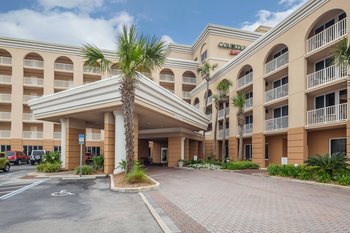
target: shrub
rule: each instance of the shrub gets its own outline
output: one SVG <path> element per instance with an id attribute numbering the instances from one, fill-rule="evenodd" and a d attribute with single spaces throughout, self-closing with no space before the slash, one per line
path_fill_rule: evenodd
<path id="1" fill-rule="evenodd" d="M 341 185 L 350 185 L 350 172 L 348 172 L 346 173 L 340 174 L 335 177 L 336 182 Z"/>
<path id="2" fill-rule="evenodd" d="M 205 162 L 201 160 L 189 160 L 188 162 L 187 160 L 187 165 L 190 165 L 188 166 L 195 164 L 200 164 Z"/>
<path id="3" fill-rule="evenodd" d="M 92 166 L 87 165 L 83 165 L 82 168 L 82 175 L 91 175 L 93 173 L 93 169 Z M 77 166 L 74 171 L 76 175 L 79 175 L 80 173 L 80 166 Z"/>
<path id="4" fill-rule="evenodd" d="M 102 170 L 103 172 L 104 168 L 104 157 L 101 155 L 97 156 L 93 156 L 92 158 L 93 164 L 93 168 L 97 170 Z"/>
<path id="5" fill-rule="evenodd" d="M 37 171 L 42 172 L 48 173 L 59 172 L 61 171 L 61 163 L 49 163 L 45 162 L 40 164 L 37 166 Z"/>
<path id="6" fill-rule="evenodd" d="M 199 163 L 197 163 L 188 165 L 188 167 L 191 167 L 197 169 L 210 169 L 212 170 L 217 169 L 221 169 L 221 166 L 209 163 L 203 162 Z"/>
<path id="7" fill-rule="evenodd" d="M 54 152 L 50 152 L 46 154 L 43 155 L 44 161 L 46 163 L 61 163 L 60 153 L 56 151 Z"/>
<path id="8" fill-rule="evenodd" d="M 131 172 L 127 174 L 125 178 L 127 182 L 132 184 L 136 183 L 140 183 L 148 181 L 146 174 L 146 172 L 143 166 L 137 161 L 135 161 L 132 168 Z"/>
<path id="9" fill-rule="evenodd" d="M 235 162 L 229 162 L 222 164 L 222 167 L 223 169 L 234 170 L 253 169 L 258 169 L 260 166 L 257 164 L 250 161 L 237 161 Z"/>
<path id="10" fill-rule="evenodd" d="M 280 173 L 280 167 L 282 166 L 275 164 L 270 164 L 267 169 L 269 175 L 274 176 L 278 176 Z"/>
<path id="11" fill-rule="evenodd" d="M 315 176 L 316 172 L 316 170 L 319 168 L 317 167 L 305 165 L 299 165 L 298 168 L 298 173 L 296 178 L 303 180 L 313 180 Z"/>
<path id="12" fill-rule="evenodd" d="M 318 182 L 323 183 L 329 183 L 332 179 L 331 175 L 328 173 L 323 171 L 319 171 L 314 175 L 314 179 Z"/>
<path id="13" fill-rule="evenodd" d="M 317 166 L 322 173 L 327 173 L 330 177 L 334 177 L 335 173 L 340 171 L 346 169 L 348 165 L 346 159 L 346 157 L 344 153 L 334 153 L 330 155 L 329 154 L 312 156 L 305 162 L 309 165 L 313 166 Z"/>

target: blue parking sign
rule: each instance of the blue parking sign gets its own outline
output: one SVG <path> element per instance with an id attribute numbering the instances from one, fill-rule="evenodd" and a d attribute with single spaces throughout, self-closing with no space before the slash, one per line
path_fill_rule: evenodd
<path id="1" fill-rule="evenodd" d="M 84 136 L 86 135 L 82 134 L 79 134 L 79 144 L 84 144 Z"/>

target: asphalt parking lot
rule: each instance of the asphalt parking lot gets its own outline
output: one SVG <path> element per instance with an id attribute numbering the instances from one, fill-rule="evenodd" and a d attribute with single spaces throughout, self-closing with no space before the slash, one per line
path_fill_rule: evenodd
<path id="1" fill-rule="evenodd" d="M 11 233 L 18 232 L 34 233 L 77 232 L 151 232 L 153 233 L 162 232 L 158 225 L 154 219 L 138 194 L 130 194 L 116 193 L 109 190 L 109 178 L 100 178 L 92 180 L 66 180 L 50 179 L 36 186 L 21 193 L 4 200 L 0 200 L 0 208 L 1 212 L 0 223 L 2 233 Z"/>

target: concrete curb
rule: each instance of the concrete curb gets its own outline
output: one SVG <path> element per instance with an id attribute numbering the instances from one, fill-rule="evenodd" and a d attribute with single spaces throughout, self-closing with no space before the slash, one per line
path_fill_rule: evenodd
<path id="1" fill-rule="evenodd" d="M 27 174 L 30 176 L 35 176 L 38 178 L 49 178 L 53 179 L 72 180 L 80 180 L 93 179 L 107 177 L 107 174 L 89 175 L 83 175 L 81 178 L 79 175 L 75 175 L 71 173 L 73 172 L 62 172 L 62 174 L 56 173 L 51 173 L 53 174 L 47 173 L 32 172 Z"/>
<path id="2" fill-rule="evenodd" d="M 151 185 L 143 187 L 127 188 L 118 188 L 114 186 L 114 175 L 110 174 L 111 186 L 111 190 L 117 192 L 127 192 L 131 193 L 142 192 L 154 190 L 158 189 L 160 185 L 157 181 L 146 175 L 148 179 L 149 179 L 156 184 L 152 185 Z"/>
<path id="3" fill-rule="evenodd" d="M 164 233 L 173 233 L 167 225 L 154 208 L 149 202 L 146 197 L 145 197 L 143 193 L 139 192 L 139 194 L 141 198 L 149 210 L 160 227 Z"/>

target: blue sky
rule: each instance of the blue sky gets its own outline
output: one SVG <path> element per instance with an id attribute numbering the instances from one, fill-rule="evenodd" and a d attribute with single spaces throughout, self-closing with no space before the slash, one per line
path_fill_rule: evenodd
<path id="1" fill-rule="evenodd" d="M 168 42 L 173 42 L 183 44 L 192 44 L 208 23 L 233 27 L 253 31 L 258 25 L 262 24 L 273 27 L 308 0 L 249 0 L 245 1 L 231 0 L 212 1 L 206 0 L 90 0 L 13 0 L 11 1 L 2 1 L 0 9 L 0 36 L 4 36 L 75 45 L 80 45 L 87 42 L 95 44 L 102 48 L 111 49 L 115 47 L 115 36 L 124 24 L 136 24 L 139 31 L 145 34 L 157 36 Z"/>

